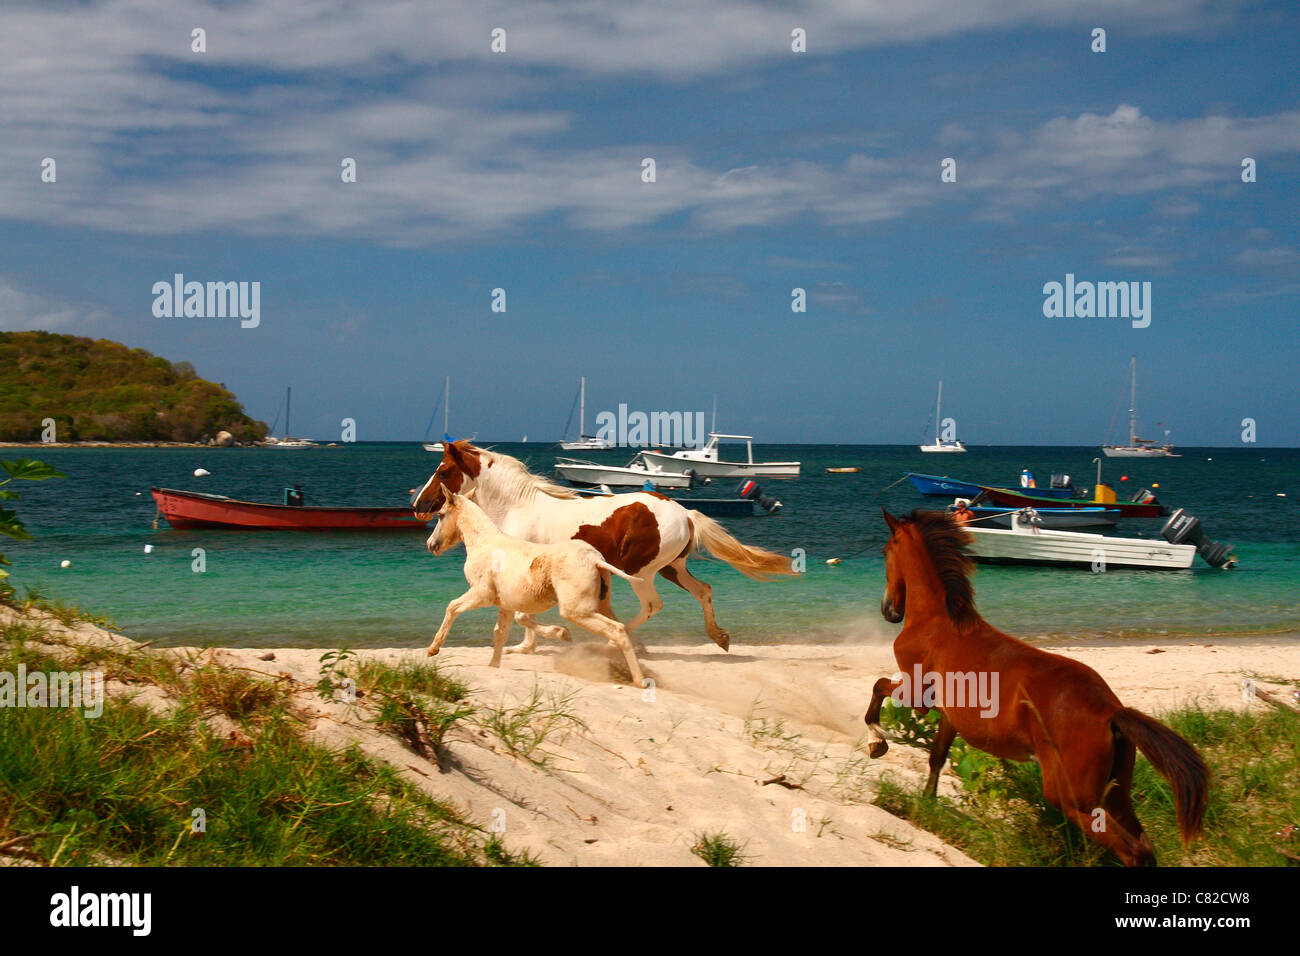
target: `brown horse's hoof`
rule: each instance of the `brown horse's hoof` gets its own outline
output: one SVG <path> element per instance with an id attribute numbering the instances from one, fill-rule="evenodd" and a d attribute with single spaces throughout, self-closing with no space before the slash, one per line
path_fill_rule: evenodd
<path id="1" fill-rule="evenodd" d="M 729 650 L 730 637 L 728 632 L 720 629 L 715 635 L 710 635 L 714 642 L 723 650 Z"/>
<path id="2" fill-rule="evenodd" d="M 888 742 L 884 740 L 879 740 L 870 744 L 868 751 L 870 757 L 875 758 L 881 757 L 888 751 L 889 747 Z"/>

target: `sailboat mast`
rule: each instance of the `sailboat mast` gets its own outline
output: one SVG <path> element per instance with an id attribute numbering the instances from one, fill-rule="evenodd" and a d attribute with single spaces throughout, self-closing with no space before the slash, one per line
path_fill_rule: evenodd
<path id="1" fill-rule="evenodd" d="M 447 376 L 445 382 L 444 409 L 444 436 L 448 435 L 449 421 L 449 403 L 450 377 Z"/>
<path id="2" fill-rule="evenodd" d="M 291 387 L 287 387 L 286 406 L 286 419 L 285 438 L 291 437 L 290 426 Z"/>
<path id="3" fill-rule="evenodd" d="M 1131 357 L 1131 382 L 1130 417 L 1130 446 L 1136 446 L 1137 442 L 1136 429 L 1136 417 L 1135 413 L 1136 401 L 1136 354 Z"/>
<path id="4" fill-rule="evenodd" d="M 712 417 L 710 433 L 716 433 L 716 422 L 717 400 L 716 393 L 713 397 Z"/>
<path id="5" fill-rule="evenodd" d="M 585 431 L 585 376 L 580 378 L 580 427 L 579 440 L 586 438 Z"/>
<path id="6" fill-rule="evenodd" d="M 941 398 L 942 394 L 942 382 L 940 381 L 938 387 L 938 392 L 936 404 L 935 423 L 935 445 L 940 445 L 940 439 L 939 437 L 941 428 L 940 423 Z"/>

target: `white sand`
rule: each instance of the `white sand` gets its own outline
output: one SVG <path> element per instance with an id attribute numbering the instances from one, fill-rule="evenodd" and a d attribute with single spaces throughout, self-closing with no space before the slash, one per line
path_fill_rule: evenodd
<path id="1" fill-rule="evenodd" d="M 529 850 L 551 865 L 703 865 L 689 850 L 700 833 L 722 831 L 743 844 L 748 863 L 763 865 L 974 865 L 964 854 L 869 803 L 882 773 L 913 783 L 925 776 L 925 753 L 895 743 L 882 759 L 872 761 L 859 748 L 871 685 L 895 670 L 889 635 L 880 628 L 863 626 L 845 645 L 734 646 L 729 654 L 710 645 L 652 649 L 641 658 L 656 685 L 652 696 L 611 678 L 612 657 L 600 643 L 546 644 L 533 656 L 508 655 L 501 670 L 488 668 L 489 647 L 447 647 L 437 659 L 440 669 L 471 686 L 471 702 L 480 711 L 519 705 L 537 688 L 546 695 L 571 695 L 566 708 L 586 725 L 560 728 L 541 746 L 550 759 L 546 769 L 509 753 L 496 737 L 467 721 L 448 736 L 442 771 L 367 722 L 362 708 L 322 701 L 309 689 L 318 679 L 321 649 L 278 649 L 273 661 L 261 661 L 265 648 L 210 651 L 218 661 L 300 681 L 298 702 L 319 741 L 333 746 L 358 742 L 366 752 L 397 767 L 425 791 L 449 802 L 486 830 L 504 825 L 503 839 L 511 850 Z M 1239 708 L 1268 706 L 1243 700 L 1241 683 L 1246 677 L 1283 696 L 1300 677 L 1300 635 L 1286 637 L 1179 640 L 1158 644 L 1050 646 L 1097 669 L 1126 704 L 1156 713 L 1193 701 Z M 362 658 L 427 660 L 421 648 L 361 651 Z M 78 626 L 78 640 L 118 640 L 89 625 Z M 940 787 L 955 792 L 955 778 L 947 771 Z M 170 649 L 155 653 L 194 654 L 194 649 Z M 781 776 L 793 789 L 768 781 Z"/>

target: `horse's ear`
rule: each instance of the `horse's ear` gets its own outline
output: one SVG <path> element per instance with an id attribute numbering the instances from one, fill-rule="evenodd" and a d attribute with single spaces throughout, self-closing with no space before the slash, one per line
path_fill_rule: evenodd
<path id="1" fill-rule="evenodd" d="M 897 531 L 901 524 L 897 519 L 890 515 L 882 504 L 881 509 L 882 515 L 886 523 L 891 530 L 891 534 Z"/>
<path id="2" fill-rule="evenodd" d="M 445 458 L 455 465 L 463 471 L 463 463 L 462 450 L 459 446 L 459 442 L 447 442 L 444 449 L 445 454 Z"/>

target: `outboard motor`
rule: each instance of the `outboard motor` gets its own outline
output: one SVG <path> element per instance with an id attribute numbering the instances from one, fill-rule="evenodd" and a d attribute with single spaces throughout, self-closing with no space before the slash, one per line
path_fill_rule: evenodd
<path id="1" fill-rule="evenodd" d="M 1073 489 L 1074 487 L 1071 477 L 1067 474 L 1061 473 L 1053 473 L 1051 477 L 1051 488 L 1056 489 Z"/>
<path id="2" fill-rule="evenodd" d="M 1146 488 L 1143 488 L 1134 494 L 1131 500 L 1133 503 L 1146 504 L 1157 504 L 1158 500 L 1152 491 Z"/>
<path id="3" fill-rule="evenodd" d="M 687 468 L 681 473 L 688 478 L 688 489 L 694 489 L 697 484 L 697 474 L 695 470 L 691 468 Z"/>
<path id="4" fill-rule="evenodd" d="M 752 480 L 746 480 L 739 485 L 736 492 L 738 497 L 755 501 L 769 514 L 774 514 L 780 511 L 782 507 L 781 502 L 763 494 L 757 483 Z"/>
<path id="5" fill-rule="evenodd" d="M 291 487 L 284 488 L 284 504 L 287 506 L 301 507 L 304 503 L 304 496 L 300 485 L 295 485 Z"/>
<path id="6" fill-rule="evenodd" d="M 1200 520 L 1180 508 L 1175 511 L 1166 522 L 1161 532 L 1162 537 L 1171 544 L 1193 544 L 1201 558 L 1215 568 L 1233 567 L 1237 563 L 1230 544 L 1215 542 L 1208 538 L 1201 527 Z"/>

